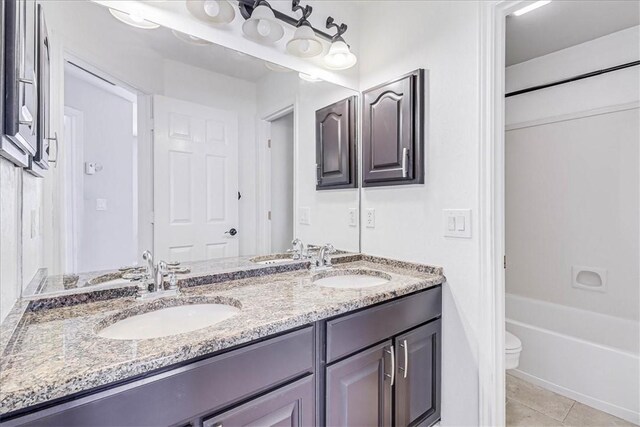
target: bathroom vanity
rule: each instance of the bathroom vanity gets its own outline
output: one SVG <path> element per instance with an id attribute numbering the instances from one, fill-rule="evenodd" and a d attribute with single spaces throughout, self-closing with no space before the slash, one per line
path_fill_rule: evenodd
<path id="1" fill-rule="evenodd" d="M 174 425 L 213 426 L 246 425 L 251 422 L 261 425 L 430 425 L 439 419 L 441 285 L 445 279 L 439 268 L 356 254 L 337 261 L 335 267 L 322 271 L 304 269 L 274 273 L 270 266 L 254 277 L 183 287 L 181 295 L 143 302 L 129 297 L 50 308 L 26 309 L 7 345 L 3 362 L 1 400 L 3 425 L 66 426 L 107 425 L 111 426 Z M 99 336 L 102 330 L 117 321 L 161 308 L 205 303 L 228 304 L 239 308 L 238 314 L 209 327 L 185 333 L 151 339 L 110 339 Z M 320 280 L 335 277 L 351 278 L 357 276 L 383 278 L 384 283 L 359 288 L 325 286 Z M 37 334 L 42 340 L 28 339 Z"/>

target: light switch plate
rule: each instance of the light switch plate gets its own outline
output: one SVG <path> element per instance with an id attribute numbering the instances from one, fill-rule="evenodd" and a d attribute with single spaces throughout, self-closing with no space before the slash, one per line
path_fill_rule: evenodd
<path id="1" fill-rule="evenodd" d="M 305 225 L 311 225 L 310 211 L 310 207 L 300 207 L 298 212 L 299 216 L 299 223 Z"/>
<path id="2" fill-rule="evenodd" d="M 445 237 L 466 238 L 471 238 L 471 209 L 447 209 L 443 211 L 443 229 Z"/>
<path id="3" fill-rule="evenodd" d="M 99 198 L 97 199 L 96 200 L 96 210 L 99 211 L 106 211 L 107 209 L 107 199 Z"/>
<path id="4" fill-rule="evenodd" d="M 355 208 L 349 208 L 348 216 L 348 223 L 350 227 L 357 227 L 358 220 L 357 215 L 357 209 Z"/>
<path id="5" fill-rule="evenodd" d="M 367 208 L 369 209 L 366 209 L 366 215 L 365 220 L 367 229 L 368 228 L 375 228 L 375 209 L 371 208 Z"/>

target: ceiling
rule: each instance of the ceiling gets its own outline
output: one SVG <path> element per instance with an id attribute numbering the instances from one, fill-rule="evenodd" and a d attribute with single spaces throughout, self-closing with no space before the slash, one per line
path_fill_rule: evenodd
<path id="1" fill-rule="evenodd" d="M 595 39 L 614 32 L 640 24 L 640 1 L 632 0 L 599 0 L 595 1 L 573 0 L 554 0 L 549 4 L 520 16 L 508 16 L 506 31 L 506 66 L 522 62 L 591 40 Z"/>
<path id="2" fill-rule="evenodd" d="M 211 43 L 204 45 L 193 44 L 179 39 L 170 29 L 163 27 L 149 30 L 136 28 L 122 23 L 111 16 L 107 8 L 91 2 L 72 2 L 75 16 L 81 15 L 94 28 L 99 29 L 100 33 L 108 35 L 112 43 L 124 49 L 136 49 L 141 52 L 152 51 L 160 57 L 248 81 L 256 82 L 271 71 L 266 68 L 263 60 Z"/>

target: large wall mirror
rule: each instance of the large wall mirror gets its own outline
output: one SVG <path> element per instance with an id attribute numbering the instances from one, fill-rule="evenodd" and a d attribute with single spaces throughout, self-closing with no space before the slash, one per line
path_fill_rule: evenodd
<path id="1" fill-rule="evenodd" d="M 186 266 L 199 262 L 286 252 L 295 237 L 316 246 L 329 242 L 342 251 L 359 252 L 359 193 L 357 188 L 317 189 L 318 179 L 316 155 L 316 111 L 357 95 L 356 91 L 307 77 L 288 69 L 165 27 L 145 29 L 124 24 L 104 6 L 85 0 L 42 2 L 47 28 L 50 33 L 51 89 L 51 120 L 59 123 L 58 145 L 49 152 L 55 162 L 43 179 L 25 181 L 23 224 L 35 224 L 24 246 L 24 271 L 35 278 L 24 285 L 23 296 L 80 291 L 88 287 L 125 282 L 136 276 L 107 275 L 122 269 L 142 265 L 142 252 L 149 249 L 157 259 Z M 30 209 L 34 197 L 44 198 L 44 208 L 40 213 Z M 42 245 L 42 256 L 30 256 L 30 246 Z"/>

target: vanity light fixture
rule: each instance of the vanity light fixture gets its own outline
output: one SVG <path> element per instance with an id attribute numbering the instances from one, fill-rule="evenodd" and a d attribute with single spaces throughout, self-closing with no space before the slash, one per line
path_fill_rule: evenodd
<path id="1" fill-rule="evenodd" d="M 302 11 L 302 16 L 298 22 L 292 39 L 287 44 L 286 49 L 289 54 L 299 57 L 308 58 L 316 56 L 322 53 L 323 49 L 322 44 L 315 34 L 314 30 L 308 20 L 308 18 L 312 12 L 312 7 L 308 5 L 304 7 L 299 5 L 300 0 L 293 0 L 292 5 L 292 9 L 294 12 L 300 10 Z"/>
<path id="2" fill-rule="evenodd" d="M 265 0 L 256 0 L 255 7 L 250 17 L 243 23 L 242 30 L 247 37 L 260 42 L 271 43 L 275 43 L 283 37 L 284 33 L 284 28 L 278 21 L 269 3 Z"/>
<path id="3" fill-rule="evenodd" d="M 308 74 L 301 72 L 299 72 L 299 78 L 305 81 L 312 82 L 320 82 L 323 80 L 313 75 Z"/>
<path id="4" fill-rule="evenodd" d="M 235 9 L 228 0 L 186 0 L 186 7 L 191 14 L 198 19 L 205 22 L 215 24 L 223 24 L 230 23 L 235 17 Z"/>
<path id="5" fill-rule="evenodd" d="M 355 65 L 357 61 L 357 57 L 351 52 L 349 47 L 341 36 L 347 29 L 347 25 L 343 23 L 339 25 L 335 24 L 333 17 L 328 17 L 326 23 L 326 28 L 336 27 L 337 32 L 333 37 L 329 52 L 325 55 L 324 60 L 326 67 L 335 70 L 342 70 L 350 68 Z"/>
<path id="6" fill-rule="evenodd" d="M 516 10 L 513 14 L 515 16 L 520 16 L 534 10 L 546 5 L 550 3 L 552 1 L 550 0 L 543 0 L 539 1 L 536 1 L 520 9 Z"/>
<path id="7" fill-rule="evenodd" d="M 137 28 L 146 29 L 155 29 L 160 27 L 160 25 L 142 18 L 139 14 L 135 13 L 128 13 L 120 11 L 115 9 L 109 8 L 109 11 L 113 17 L 126 24 Z"/>
<path id="8" fill-rule="evenodd" d="M 266 61 L 265 60 L 264 65 L 268 70 L 276 72 L 283 72 L 281 73 L 287 72 L 291 72 L 292 70 L 286 67 L 270 62 Z"/>
<path id="9" fill-rule="evenodd" d="M 175 37 L 182 41 L 186 43 L 202 46 L 212 45 L 213 43 L 195 36 L 183 33 L 172 29 L 171 30 Z"/>

